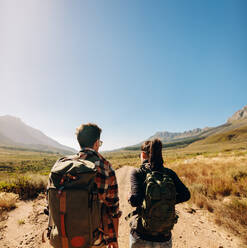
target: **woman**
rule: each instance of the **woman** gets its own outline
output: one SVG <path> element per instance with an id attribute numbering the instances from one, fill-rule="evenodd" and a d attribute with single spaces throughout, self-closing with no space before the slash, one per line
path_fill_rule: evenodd
<path id="1" fill-rule="evenodd" d="M 137 209 L 136 213 L 138 213 L 136 218 L 131 222 L 130 241 L 130 248 L 172 248 L 172 239 L 171 230 L 176 220 L 175 209 L 174 205 L 179 203 L 184 202 L 190 199 L 190 193 L 186 186 L 181 181 L 173 170 L 164 167 L 162 155 L 162 144 L 159 139 L 155 139 L 152 141 L 147 141 L 142 144 L 140 157 L 142 164 L 140 169 L 131 171 L 131 189 L 130 196 L 128 200 L 132 207 L 136 207 Z M 149 189 L 148 179 L 147 175 L 148 173 L 160 175 L 166 175 L 164 180 L 168 181 L 169 187 L 174 189 L 174 202 L 173 200 L 174 221 L 171 225 L 162 229 L 162 225 L 160 225 L 162 232 L 151 230 L 155 227 L 155 222 L 152 224 L 147 224 L 142 214 L 146 211 L 142 209 L 149 204 L 147 198 L 147 193 Z M 157 213 L 161 209 L 165 212 L 164 207 L 166 203 L 162 202 L 156 210 Z M 156 218 L 157 222 L 162 221 L 161 218 Z M 146 212 L 150 213 L 149 208 Z M 142 204 L 144 200 L 146 204 Z M 170 219 L 167 222 L 171 221 L 171 217 Z"/>

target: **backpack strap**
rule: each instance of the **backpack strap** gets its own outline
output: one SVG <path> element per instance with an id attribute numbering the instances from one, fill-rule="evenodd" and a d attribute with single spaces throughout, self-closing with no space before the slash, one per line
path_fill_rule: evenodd
<path id="1" fill-rule="evenodd" d="M 146 162 L 148 163 L 143 163 L 140 168 L 140 171 L 144 174 L 146 175 L 148 173 L 152 172 L 152 171 L 150 167 L 150 163 Z"/>
<path id="2" fill-rule="evenodd" d="M 69 246 L 68 239 L 66 235 L 65 225 L 65 221 L 66 205 L 66 192 L 63 191 L 60 195 L 60 216 L 61 228 L 60 226 L 61 230 L 62 238 L 61 237 L 62 244 L 62 248 L 68 248 Z"/>
<path id="3" fill-rule="evenodd" d="M 131 212 L 125 217 L 126 222 L 127 221 L 131 218 L 136 215 L 138 215 L 138 211 L 136 210 L 135 210 Z"/>

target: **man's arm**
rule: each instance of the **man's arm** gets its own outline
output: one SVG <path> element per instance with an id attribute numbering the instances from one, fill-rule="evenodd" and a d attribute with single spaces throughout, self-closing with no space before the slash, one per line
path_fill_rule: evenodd
<path id="1" fill-rule="evenodd" d="M 117 241 L 118 235 L 118 231 L 119 219 L 121 215 L 121 211 L 119 209 L 119 205 L 118 188 L 117 179 L 115 173 L 115 172 L 110 166 L 109 181 L 109 185 L 107 193 L 107 197 L 106 200 L 108 204 L 108 211 L 109 217 L 112 221 L 113 225 L 113 233 L 114 233 L 116 238 L 116 242 L 112 242 L 109 244 L 109 248 L 117 248 L 118 246 Z"/>
<path id="2" fill-rule="evenodd" d="M 116 218 L 111 219 L 113 220 L 113 222 L 114 230 L 116 234 L 116 237 L 118 237 L 118 233 L 119 219 L 117 216 Z M 110 242 L 108 245 L 108 248 L 118 248 L 118 241 L 114 242 Z"/>
<path id="3" fill-rule="evenodd" d="M 112 168 L 109 162 L 105 160 L 101 161 L 97 169 L 98 171 L 96 178 L 96 183 L 97 185 L 99 198 L 101 202 L 105 205 L 106 209 L 106 213 L 107 215 L 105 219 L 105 223 L 103 224 L 107 225 L 107 230 L 109 246 L 113 248 L 117 247 L 117 242 L 118 220 L 119 216 L 120 218 L 121 213 L 119 210 L 118 186 L 116 177 L 115 172 Z M 112 244 L 115 246 L 110 246 L 110 244 Z"/>

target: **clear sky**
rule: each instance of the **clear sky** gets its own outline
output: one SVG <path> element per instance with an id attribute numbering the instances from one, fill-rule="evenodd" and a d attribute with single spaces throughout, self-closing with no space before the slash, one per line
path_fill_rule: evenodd
<path id="1" fill-rule="evenodd" d="M 8 114 L 20 117 L 26 123 L 41 130 L 46 134 L 64 144 L 78 148 L 74 134 L 75 128 L 83 122 L 95 122 L 102 128 L 103 150 L 111 149 L 138 143 L 152 135 L 157 131 L 183 131 L 195 128 L 222 124 L 237 110 L 247 104 L 247 1 L 243 0 L 173 0 L 169 1 L 163 0 L 150 1 L 140 0 L 119 1 L 113 0 L 82 0 L 0 0 L 0 115 Z"/>

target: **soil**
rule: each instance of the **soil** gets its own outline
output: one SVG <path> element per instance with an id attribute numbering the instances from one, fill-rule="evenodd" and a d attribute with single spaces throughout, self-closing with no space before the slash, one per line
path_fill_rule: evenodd
<path id="1" fill-rule="evenodd" d="M 228 232 L 215 224 L 214 224 L 212 215 L 206 211 L 191 206 L 186 203 L 176 205 L 176 209 L 179 213 L 179 219 L 173 230 L 173 248 L 237 248 L 244 247 L 239 238 Z M 50 247 L 47 238 L 45 243 L 42 243 L 42 234 L 47 226 L 47 217 L 43 211 L 46 205 L 45 195 L 40 194 L 38 198 L 33 201 L 20 201 L 17 208 L 8 213 L 8 217 L 6 220 L 2 220 L 2 227 L 0 235 L 0 247 L 11 248 L 46 248 Z M 132 209 L 127 201 L 128 195 L 130 188 L 129 177 L 130 173 L 134 168 L 128 166 L 124 166 L 116 171 L 119 187 L 120 203 L 120 207 L 123 212 L 123 214 L 120 220 L 119 231 L 119 248 L 129 248 L 129 223 L 124 218 Z"/>

